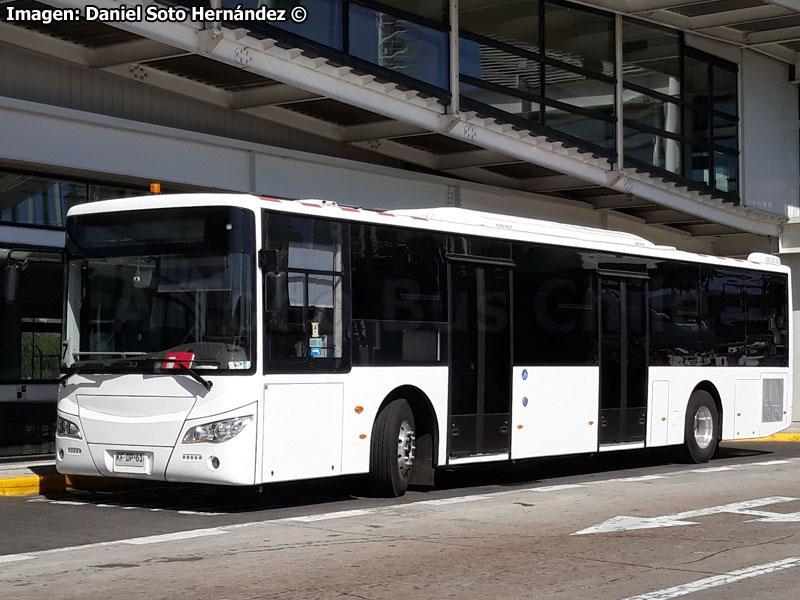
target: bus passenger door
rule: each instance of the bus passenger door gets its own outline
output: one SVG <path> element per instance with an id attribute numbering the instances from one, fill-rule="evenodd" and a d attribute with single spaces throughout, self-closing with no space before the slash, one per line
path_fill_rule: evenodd
<path id="1" fill-rule="evenodd" d="M 601 275 L 600 280 L 600 388 L 599 441 L 600 446 L 612 444 L 644 442 L 646 433 L 647 387 L 647 280 L 643 278 Z"/>
<path id="2" fill-rule="evenodd" d="M 450 460 L 478 455 L 508 455 L 510 446 L 511 328 L 511 269 L 508 265 L 454 260 L 449 263 L 450 296 L 449 311 L 450 343 L 448 448 Z"/>

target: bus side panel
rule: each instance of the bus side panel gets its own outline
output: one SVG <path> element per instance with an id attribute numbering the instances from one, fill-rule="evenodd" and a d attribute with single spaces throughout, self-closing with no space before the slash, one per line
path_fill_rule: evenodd
<path id="1" fill-rule="evenodd" d="M 516 459 L 597 451 L 598 445 L 599 366 L 577 367 L 527 367 L 515 366 L 513 370 L 512 411 L 512 435 L 511 458 Z"/>
<path id="2" fill-rule="evenodd" d="M 316 382 L 291 384 L 267 384 L 264 388 L 264 428 L 262 474 L 261 479 L 265 482 L 282 481 L 333 476 L 341 473 L 342 414 L 343 408 L 343 384 L 336 382 Z"/>
<path id="3" fill-rule="evenodd" d="M 789 369 L 769 367 L 727 367 L 672 366 L 668 367 L 649 367 L 648 377 L 650 382 L 648 407 L 652 419 L 660 419 L 659 404 L 664 400 L 657 395 L 662 388 L 655 384 L 668 383 L 667 445 L 683 444 L 684 438 L 686 409 L 692 392 L 702 381 L 710 382 L 716 389 L 720 397 L 722 409 L 722 440 L 728 440 L 764 436 L 786 428 L 791 424 L 791 413 L 789 397 Z M 777 380 L 783 382 L 764 384 L 764 380 Z M 648 445 L 660 445 L 654 437 Z M 651 429 L 655 431 L 655 424 L 651 421 Z"/>
<path id="4" fill-rule="evenodd" d="M 396 389 L 402 386 L 413 386 L 423 393 L 429 400 L 434 411 L 439 434 L 438 455 L 438 465 L 446 465 L 447 420 L 448 368 L 435 366 L 399 367 L 354 367 L 346 377 L 342 435 L 342 474 L 368 473 L 369 469 L 369 459 L 373 425 L 383 400 Z M 363 407 L 363 412 L 356 412 L 357 405 Z"/>

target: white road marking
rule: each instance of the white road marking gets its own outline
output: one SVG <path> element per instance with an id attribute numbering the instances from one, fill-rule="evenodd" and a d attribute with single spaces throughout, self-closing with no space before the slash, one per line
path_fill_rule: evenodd
<path id="1" fill-rule="evenodd" d="M 18 554 L 16 555 L 12 555 L 0 556 L 0 564 L 7 563 L 22 561 L 27 560 L 31 560 L 36 558 L 35 556 L 24 554 Z"/>
<path id="2" fill-rule="evenodd" d="M 763 575 L 790 568 L 800 566 L 800 557 L 793 557 L 773 562 L 745 568 L 714 576 L 709 577 L 693 582 L 647 593 L 625 599 L 626 600 L 666 600 L 720 586 L 727 585 L 746 579 Z"/>
<path id="3" fill-rule="evenodd" d="M 135 510 L 144 509 L 155 512 L 166 510 L 161 508 L 149 508 L 129 505 L 101 503 L 95 504 L 90 502 L 76 501 L 54 500 L 43 498 L 28 499 L 27 502 L 42 503 L 57 505 L 88 506 L 92 506 L 98 508 L 114 508 L 124 510 Z M 222 512 L 195 511 L 193 510 L 176 510 L 176 514 L 200 516 L 217 516 L 229 514 Z"/>
<path id="4" fill-rule="evenodd" d="M 224 528 L 217 528 L 199 529 L 195 530 L 183 531 L 166 534 L 135 538 L 124 540 L 118 543 L 130 545 L 145 545 L 180 540 L 191 539 L 228 533 Z"/>
<path id="5" fill-rule="evenodd" d="M 439 499 L 422 501 L 408 504 L 401 505 L 399 506 L 420 505 L 425 505 L 438 506 L 463 503 L 487 499 L 510 493 L 506 491 L 507 492 L 500 492 L 489 494 L 478 494 L 474 495 Z"/>
<path id="6" fill-rule="evenodd" d="M 584 484 L 562 484 L 560 485 L 544 486 L 532 488 L 527 488 L 520 491 L 541 492 L 547 492 L 560 491 L 570 489 L 584 488 Z"/>
<path id="7" fill-rule="evenodd" d="M 790 517 L 779 513 L 768 513 L 764 511 L 751 511 L 752 508 L 798 500 L 798 498 L 777 496 L 757 499 L 687 511 L 674 514 L 651 517 L 618 516 L 588 528 L 575 532 L 570 535 L 582 535 L 598 533 L 611 533 L 621 531 L 692 525 L 698 524 L 697 522 L 684 520 L 714 514 L 727 513 L 763 516 Z M 784 520 L 778 520 L 770 522 L 791 522 L 791 517 Z M 756 519 L 761 522 L 766 519 Z"/>
<path id="8" fill-rule="evenodd" d="M 301 522 L 305 523 L 321 521 L 333 519 L 343 518 L 373 514 L 385 509 L 388 507 L 376 507 L 369 509 L 358 509 L 326 513 L 278 519 L 272 522 Z"/>
<path id="9" fill-rule="evenodd" d="M 648 481 L 662 479 L 666 477 L 666 475 L 644 475 L 642 476 L 638 476 L 622 478 L 616 478 L 605 480 L 585 482 L 587 483 L 584 485 L 592 484 L 592 485 L 600 483 L 612 483 L 610 482 L 619 483 L 635 482 Z"/>
<path id="10" fill-rule="evenodd" d="M 522 492 L 553 492 L 606 483 L 632 482 L 647 481 L 690 472 L 703 472 L 715 469 L 689 469 L 660 474 L 618 478 L 582 483 L 553 485 L 509 490 L 493 493 L 415 502 L 363 509 L 346 510 L 319 514 L 232 524 L 219 527 L 184 531 L 173 534 L 166 534 L 64 547 L 22 554 L 0 555 L 0 564 L 29 560 L 52 554 L 123 544 L 141 545 L 159 543 L 228 533 L 233 530 L 261 525 L 281 523 L 310 523 L 327 520 L 402 510 L 420 505 L 439 506 L 488 499 L 499 496 Z M 35 498 L 26 501 L 31 502 L 121 508 L 127 507 L 113 504 L 95 504 L 84 502 L 50 500 L 46 498 Z M 742 506 L 741 514 L 756 514 L 763 517 L 775 514 L 756 511 L 748 513 L 744 509 L 764 506 L 763 499 L 736 504 Z M 783 461 L 767 461 L 730 465 L 731 468 L 754 466 L 767 466 L 800 460 L 800 457 Z M 711 509 L 700 509 L 700 511 L 690 511 L 673 516 L 672 518 L 698 516 Z M 178 511 L 179 513 L 206 516 L 223 515 L 227 513 L 206 513 L 198 511 Z M 770 499 L 769 503 L 794 500 L 794 497 L 783 500 Z M 166 509 L 150 508 L 149 511 L 161 511 Z"/>

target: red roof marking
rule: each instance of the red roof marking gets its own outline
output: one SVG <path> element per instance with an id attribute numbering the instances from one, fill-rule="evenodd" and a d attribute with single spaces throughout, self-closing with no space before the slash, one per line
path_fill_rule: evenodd
<path id="1" fill-rule="evenodd" d="M 415 216 L 412 215 L 411 218 L 414 219 L 426 221 L 428 221 L 428 219 L 423 217 Z"/>
<path id="2" fill-rule="evenodd" d="M 281 202 L 281 200 L 274 198 L 262 196 L 259 198 L 265 201 L 277 202 Z"/>
<path id="3" fill-rule="evenodd" d="M 384 216 L 393 217 L 397 216 L 396 215 L 385 212 L 378 212 L 377 214 Z"/>
<path id="4" fill-rule="evenodd" d="M 311 207 L 322 208 L 322 206 L 318 204 L 303 202 L 301 202 L 302 205 Z"/>
<path id="5" fill-rule="evenodd" d="M 341 207 L 340 206 L 341 210 L 351 212 L 360 212 L 359 209 L 350 207 Z"/>

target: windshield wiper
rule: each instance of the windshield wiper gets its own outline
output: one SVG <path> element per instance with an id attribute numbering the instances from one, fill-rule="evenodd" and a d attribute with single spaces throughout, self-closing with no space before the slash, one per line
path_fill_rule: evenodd
<path id="1" fill-rule="evenodd" d="M 213 386 L 213 382 L 204 378 L 197 373 L 194 369 L 185 365 L 179 360 L 173 360 L 175 361 L 170 361 L 184 371 L 191 377 L 206 388 L 207 391 L 210 391 Z"/>
<path id="2" fill-rule="evenodd" d="M 73 368 L 60 379 L 61 386 L 66 386 L 66 382 L 71 376 L 91 368 L 105 367 L 129 363 L 135 364 L 142 362 L 152 364 L 165 363 L 170 362 L 186 374 L 202 385 L 209 392 L 213 386 L 213 382 L 206 379 L 200 375 L 192 368 L 187 366 L 178 360 L 173 360 L 160 357 L 146 356 L 145 353 L 108 353 L 126 355 L 119 358 L 115 358 L 108 361 L 98 361 L 86 362 Z M 213 362 L 211 361 L 199 361 L 202 362 Z M 165 369 L 162 366 L 162 373 Z"/>

